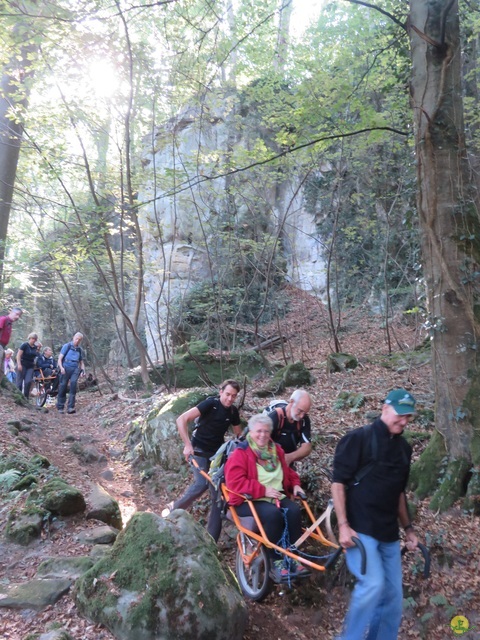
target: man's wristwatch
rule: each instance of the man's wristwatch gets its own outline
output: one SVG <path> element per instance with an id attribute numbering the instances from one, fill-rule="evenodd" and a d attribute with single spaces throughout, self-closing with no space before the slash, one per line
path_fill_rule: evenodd
<path id="1" fill-rule="evenodd" d="M 412 531 L 414 528 L 412 523 L 408 523 L 405 527 L 404 525 L 404 529 L 405 533 L 406 531 L 411 529 Z"/>

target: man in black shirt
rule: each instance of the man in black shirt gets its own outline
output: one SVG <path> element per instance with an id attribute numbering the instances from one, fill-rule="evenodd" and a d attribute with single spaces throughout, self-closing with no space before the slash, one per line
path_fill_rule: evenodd
<path id="1" fill-rule="evenodd" d="M 412 449 L 402 435 L 407 424 L 415 412 L 415 398 L 404 389 L 397 389 L 389 393 L 382 408 L 381 416 L 370 425 L 353 430 L 343 437 L 337 446 L 334 459 L 332 494 L 339 527 L 339 542 L 346 550 L 347 566 L 357 579 L 344 625 L 343 633 L 338 640 L 396 640 L 401 621 L 403 597 L 400 547 L 399 542 L 399 523 L 404 528 L 407 547 L 411 550 L 417 547 L 418 541 L 410 521 L 405 493 L 408 478 Z M 352 541 L 352 537 L 358 537 L 365 547 L 367 558 L 367 570 L 365 575 L 360 574 L 360 553 Z"/>
<path id="2" fill-rule="evenodd" d="M 297 389 L 292 395 L 289 402 L 286 406 L 275 409 L 268 414 L 273 423 L 272 439 L 281 446 L 284 451 L 287 464 L 290 465 L 296 461 L 300 461 L 309 455 L 312 449 L 311 440 L 311 428 L 310 419 L 308 413 L 311 407 L 311 399 L 309 393 L 301 389 Z"/>
<path id="3" fill-rule="evenodd" d="M 236 436 L 240 435 L 241 429 L 238 409 L 233 405 L 240 390 L 240 385 L 235 380 L 226 380 L 220 387 L 219 397 L 210 397 L 180 415 L 176 422 L 179 433 L 184 445 L 183 454 L 187 462 L 192 455 L 201 470 L 208 472 L 210 465 L 210 459 L 224 442 L 224 435 L 231 426 Z M 211 483 L 202 475 L 198 469 L 193 468 L 194 481 L 187 489 L 183 496 L 167 505 L 162 512 L 162 516 L 167 516 L 173 509 L 186 509 L 210 487 L 212 502 L 207 530 L 217 542 L 221 531 L 221 513 L 216 501 L 215 489 Z M 188 425 L 195 420 L 196 427 L 190 440 Z"/>

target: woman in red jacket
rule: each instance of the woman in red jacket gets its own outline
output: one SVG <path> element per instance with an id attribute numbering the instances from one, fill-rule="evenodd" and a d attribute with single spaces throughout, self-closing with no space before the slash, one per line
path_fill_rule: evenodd
<path id="1" fill-rule="evenodd" d="M 285 538 L 285 513 L 290 545 L 302 535 L 300 506 L 290 498 L 302 491 L 298 474 L 286 464 L 285 455 L 282 448 L 270 439 L 273 426 L 272 420 L 266 415 L 258 414 L 251 417 L 248 423 L 249 430 L 245 442 L 236 449 L 228 459 L 225 469 L 225 479 L 227 488 L 239 494 L 248 494 L 255 502 L 255 508 L 269 540 L 279 546 Z M 278 580 L 287 575 L 289 571 L 280 554 L 272 549 L 271 553 L 274 577 Z M 250 507 L 241 496 L 230 494 L 230 504 L 234 505 L 239 516 L 252 516 Z M 293 570 L 298 576 L 309 573 L 307 569 L 300 564 L 294 563 Z"/>

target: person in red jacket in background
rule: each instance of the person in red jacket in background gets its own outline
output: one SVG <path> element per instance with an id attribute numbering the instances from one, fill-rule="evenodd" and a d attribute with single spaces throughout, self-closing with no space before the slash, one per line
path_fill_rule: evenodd
<path id="1" fill-rule="evenodd" d="M 9 342 L 11 336 L 13 323 L 17 321 L 22 316 L 23 310 L 17 307 L 13 307 L 10 311 L 8 315 L 0 317 L 0 381 L 2 380 L 4 373 L 4 367 L 5 349 Z"/>

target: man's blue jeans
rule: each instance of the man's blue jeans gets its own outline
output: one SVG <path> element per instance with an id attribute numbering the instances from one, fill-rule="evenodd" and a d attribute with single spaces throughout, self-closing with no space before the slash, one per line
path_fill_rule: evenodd
<path id="1" fill-rule="evenodd" d="M 81 371 L 80 367 L 76 366 L 75 368 L 65 366 L 65 374 L 61 374 L 57 402 L 57 409 L 64 409 L 68 384 L 70 380 L 69 398 L 68 401 L 68 410 L 73 410 L 75 406 L 75 399 L 78 379 Z"/>
<path id="2" fill-rule="evenodd" d="M 194 483 L 189 486 L 184 494 L 179 499 L 174 502 L 173 509 L 188 509 L 193 503 L 198 498 L 209 488 L 211 496 L 211 506 L 207 529 L 208 532 L 217 542 L 220 535 L 222 526 L 221 515 L 221 509 L 217 502 L 217 494 L 215 488 L 200 472 L 196 467 L 193 468 Z M 194 458 L 201 470 L 208 472 L 210 465 L 210 459 L 206 457 L 194 456 Z"/>
<path id="3" fill-rule="evenodd" d="M 399 541 L 388 543 L 381 542 L 364 534 L 357 534 L 365 548 L 367 561 L 367 568 L 365 576 L 360 575 L 361 556 L 357 548 L 349 548 L 346 553 L 346 559 L 349 570 L 357 579 L 351 598 L 349 609 L 345 620 L 343 632 L 338 640 L 397 640 L 401 620 L 403 599 L 401 558 Z"/>

